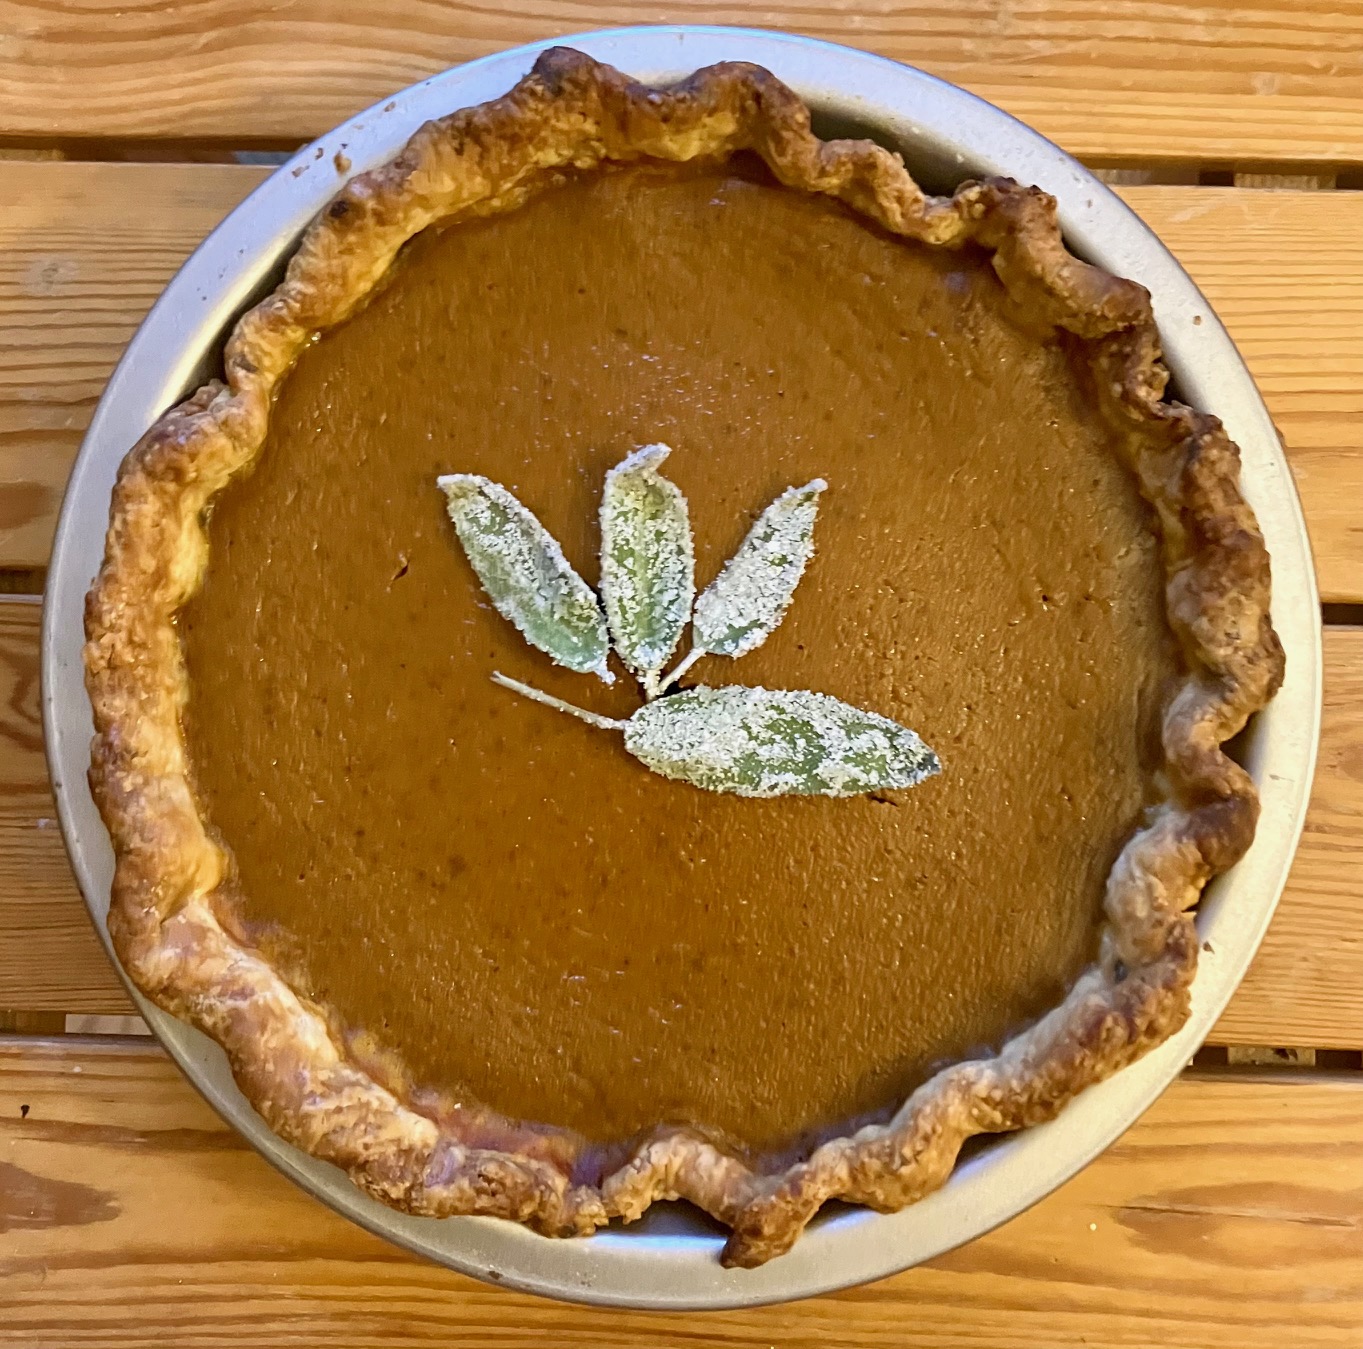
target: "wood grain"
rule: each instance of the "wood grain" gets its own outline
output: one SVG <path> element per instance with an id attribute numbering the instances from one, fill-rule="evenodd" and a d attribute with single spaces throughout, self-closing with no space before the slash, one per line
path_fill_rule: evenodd
<path id="1" fill-rule="evenodd" d="M 1363 891 L 1363 627 L 1326 631 L 1326 702 L 1322 750 L 1307 826 L 1287 891 L 1254 965 L 1211 1037 L 1213 1043 L 1363 1048 L 1363 938 L 1358 925 L 1358 900 Z M 0 1009 L 124 1014 L 131 1007 L 89 923 L 54 826 L 41 824 L 54 816 L 37 723 L 38 609 L 30 603 L 0 603 Z"/>
<path id="2" fill-rule="evenodd" d="M 94 406 L 126 342 L 163 287 L 192 249 L 269 170 L 232 166 L 17 163 L 3 165 L 4 192 L 0 192 L 0 566 L 45 566 L 66 477 Z"/>
<path id="3" fill-rule="evenodd" d="M 1186 1349 L 1357 1349 L 1363 1333 L 1363 1079 L 1226 1076 L 1185 1077 L 1109 1152 L 1050 1198 L 996 1232 L 931 1264 L 869 1287 L 790 1306 L 722 1313 L 657 1315 L 571 1307 L 484 1286 L 407 1256 L 333 1214 L 275 1173 L 212 1113 L 158 1050 L 146 1045 L 0 1041 L 0 1343 L 55 1349 L 169 1342 L 180 1349 L 296 1344 L 483 1347 L 635 1345 L 803 1349 L 850 1343 L 894 1349 L 1052 1349 L 1079 1344 Z"/>
<path id="4" fill-rule="evenodd" d="M 75 884 L 59 830 L 43 752 L 39 705 L 39 603 L 10 600 L 0 603 L 0 1009 L 59 1012 L 131 1012 L 132 1006 L 102 947 Z"/>
<path id="5" fill-rule="evenodd" d="M 166 281 L 193 247 L 267 171 L 243 166 L 43 163 L 5 165 L 0 205 L 0 566 L 44 566 L 62 488 L 90 413 L 123 346 Z M 1312 530 L 1322 590 L 1328 602 L 1363 599 L 1363 362 L 1363 193 L 1140 187 L 1123 193 L 1184 261 L 1238 341 L 1285 435 Z"/>
<path id="6" fill-rule="evenodd" d="M 991 99 L 1079 155 L 1094 158 L 1363 162 L 1363 13 L 1356 4 L 1308 0 L 1291 8 L 1263 0 L 1207 0 L 1192 6 L 1173 0 L 969 0 L 950 6 L 926 0 L 786 0 L 778 4 L 622 0 L 586 7 L 571 0 L 344 3 L 340 0 L 202 0 L 116 5 L 107 1 L 5 0 L 0 5 L 0 135 L 52 137 L 95 136 L 305 140 L 367 105 L 450 65 L 512 45 L 598 27 L 647 22 L 727 23 L 786 29 L 855 45 L 925 68 Z"/>
<path id="7" fill-rule="evenodd" d="M 1250 189 L 1145 187 L 1122 194 L 1172 250 L 1205 294 L 1242 352 L 1284 440 L 1311 531 L 1319 583 L 1326 603 L 1363 600 L 1363 243 L 1363 193 Z"/>
<path id="8" fill-rule="evenodd" d="M 1220 1044 L 1363 1048 L 1363 923 L 1359 923 L 1363 893 L 1363 628 L 1326 628 L 1324 635 L 1326 686 L 1320 755 L 1305 830 L 1282 903 L 1255 961 L 1209 1039 Z"/>

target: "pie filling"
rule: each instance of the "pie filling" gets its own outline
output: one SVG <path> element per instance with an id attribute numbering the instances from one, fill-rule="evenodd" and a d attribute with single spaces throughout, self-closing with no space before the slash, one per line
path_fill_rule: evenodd
<path id="1" fill-rule="evenodd" d="M 213 502 L 206 581 L 179 617 L 191 689 L 184 727 L 205 814 L 232 852 L 237 873 L 219 895 L 222 914 L 334 1020 L 400 1066 L 403 1089 L 585 1137 L 601 1155 L 661 1123 L 692 1125 L 758 1164 L 774 1165 L 857 1122 L 883 1118 L 940 1066 L 987 1052 L 1054 1005 L 1096 952 L 1105 878 L 1148 801 L 1163 696 L 1178 671 L 1152 517 L 1115 454 L 1067 335 L 1039 328 L 1009 300 L 982 252 L 936 250 L 889 236 L 833 201 L 781 188 L 753 163 L 695 168 L 640 166 L 568 178 L 510 213 L 430 228 L 412 241 L 362 310 L 307 348 L 279 391 L 263 455 Z M 595 582 L 599 494 L 606 469 L 654 440 L 673 446 L 666 473 L 689 498 L 701 587 L 714 576 L 763 507 L 787 486 L 825 478 L 812 561 L 776 634 L 741 662 L 706 657 L 684 681 L 819 690 L 913 727 L 938 752 L 944 771 L 916 789 L 845 799 L 720 796 L 650 774 L 611 736 L 497 688 L 494 669 L 610 717 L 629 716 L 640 694 L 623 670 L 612 687 L 552 665 L 494 611 L 458 546 L 435 477 L 469 471 L 504 484 L 547 525 L 581 575 Z"/>

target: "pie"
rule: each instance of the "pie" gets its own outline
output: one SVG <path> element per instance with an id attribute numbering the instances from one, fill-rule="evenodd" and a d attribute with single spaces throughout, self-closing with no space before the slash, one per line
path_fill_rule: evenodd
<path id="1" fill-rule="evenodd" d="M 1034 1125 L 1171 1034 L 1185 1020 L 1199 944 L 1191 914 L 1204 885 L 1249 846 L 1259 809 L 1251 777 L 1222 750 L 1282 679 L 1264 542 L 1238 487 L 1239 455 L 1216 419 L 1169 400 L 1148 293 L 1068 254 L 1046 194 L 999 178 L 925 196 L 896 156 L 866 141 L 819 141 L 800 99 L 759 67 L 719 64 L 664 92 L 560 48 L 503 98 L 424 126 L 394 161 L 350 181 L 307 231 L 278 288 L 237 323 L 221 375 L 161 418 L 126 458 L 115 489 L 104 565 L 88 597 L 86 664 L 96 726 L 90 781 L 118 853 L 109 924 L 122 963 L 143 992 L 223 1045 L 242 1091 L 280 1136 L 346 1170 L 363 1191 L 412 1214 L 491 1214 L 565 1237 L 682 1197 L 730 1226 L 725 1263 L 751 1267 L 785 1251 L 828 1198 L 894 1211 L 943 1184 L 966 1138 Z M 639 691 L 554 666 L 495 611 L 461 551 L 434 480 L 447 473 L 485 474 L 530 508 L 591 582 L 603 474 L 627 454 L 659 440 L 691 509 L 697 578 L 715 575 L 758 513 L 783 487 L 824 478 L 813 557 L 783 623 L 741 666 L 708 655 L 684 682 L 821 691 L 913 726 L 938 753 L 943 771 L 912 790 L 751 800 L 651 774 L 605 733 L 520 699 L 488 678 L 494 670 L 609 718 L 629 716 Z"/>

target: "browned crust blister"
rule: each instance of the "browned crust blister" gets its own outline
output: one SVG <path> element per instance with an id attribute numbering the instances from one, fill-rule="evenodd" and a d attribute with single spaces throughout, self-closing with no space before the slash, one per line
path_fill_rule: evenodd
<path id="1" fill-rule="evenodd" d="M 944 1183 L 966 1138 L 1045 1122 L 1080 1090 L 1118 1070 L 1173 1033 L 1185 1020 L 1198 946 L 1190 911 L 1210 877 L 1236 861 L 1252 839 L 1259 804 L 1251 778 L 1220 749 L 1277 690 L 1284 660 L 1269 619 L 1269 561 L 1254 518 L 1238 490 L 1239 455 L 1216 419 L 1161 399 L 1166 381 L 1146 290 L 1079 261 L 1064 248 L 1050 197 L 1003 179 L 965 184 L 949 199 L 924 195 L 896 156 L 866 141 L 819 141 L 800 99 L 762 68 L 717 64 L 667 92 L 646 88 L 574 51 L 556 48 L 506 97 L 425 125 L 391 163 L 353 179 L 307 231 L 280 287 L 240 320 L 225 350 L 225 382 L 213 382 L 159 420 L 125 459 L 114 492 L 104 565 L 87 599 L 85 664 L 96 725 L 90 781 L 118 854 L 108 925 L 125 968 L 146 995 L 209 1034 L 227 1050 L 238 1085 L 274 1130 L 306 1151 L 343 1167 L 362 1190 L 411 1214 L 495 1214 L 555 1235 L 587 1234 L 616 1216 L 632 1221 L 657 1199 L 687 1198 L 732 1228 L 724 1263 L 752 1267 L 786 1251 L 824 1201 L 833 1198 L 896 1210 Z M 915 1092 L 891 1121 L 827 1143 L 780 1175 L 760 1175 L 694 1132 L 660 1129 L 597 1187 L 572 1183 L 572 1149 L 559 1145 L 474 1148 L 453 1113 L 420 1110 L 380 1084 L 329 1028 L 326 1011 L 302 1000 L 258 953 L 244 946 L 219 922 L 211 899 L 231 868 L 196 808 L 179 720 L 188 685 L 173 618 L 198 585 L 206 562 L 205 504 L 262 449 L 273 391 L 307 341 L 349 314 L 383 275 L 403 242 L 434 221 L 510 209 L 562 171 L 650 157 L 674 162 L 743 151 L 755 151 L 787 187 L 833 195 L 893 233 L 944 248 L 971 242 L 989 251 L 1004 285 L 1043 319 L 1073 334 L 1090 358 L 1097 396 L 1162 527 L 1169 618 L 1189 671 L 1164 714 L 1163 801 L 1122 851 L 1108 881 L 1102 955 L 1055 1010 L 992 1058 L 948 1067 Z"/>

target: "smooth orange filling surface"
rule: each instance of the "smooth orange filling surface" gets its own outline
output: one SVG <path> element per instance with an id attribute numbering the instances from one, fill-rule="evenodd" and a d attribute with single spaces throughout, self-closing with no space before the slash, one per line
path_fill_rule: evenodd
<path id="1" fill-rule="evenodd" d="M 569 180 L 509 214 L 429 230 L 412 242 L 366 307 L 306 350 L 281 388 L 263 457 L 213 504 L 206 583 L 180 617 L 192 692 L 185 725 L 205 812 L 233 852 L 239 873 L 223 907 L 299 988 L 397 1064 L 406 1087 L 616 1144 L 660 1123 L 690 1123 L 753 1155 L 777 1156 L 887 1111 L 942 1064 L 989 1050 L 1055 1003 L 1095 952 L 1105 876 L 1144 806 L 1162 694 L 1176 667 L 1151 516 L 1111 448 L 1067 339 L 1026 322 L 981 254 L 941 251 L 891 238 L 835 203 L 780 188 L 737 163 L 720 169 L 631 168 Z M 784 623 L 763 648 L 737 662 L 707 657 L 686 681 L 819 690 L 913 726 L 940 755 L 944 772 L 916 789 L 857 798 L 746 800 L 653 776 L 613 736 L 521 699 L 489 682 L 494 669 L 611 716 L 628 716 L 640 694 L 623 670 L 614 687 L 554 667 L 493 610 L 457 544 L 435 476 L 474 471 L 506 484 L 551 529 L 581 574 L 595 582 L 601 479 L 630 450 L 660 439 L 675 449 L 665 471 L 689 497 L 701 586 L 719 570 L 762 508 L 786 486 L 825 477 L 814 556 Z"/>

